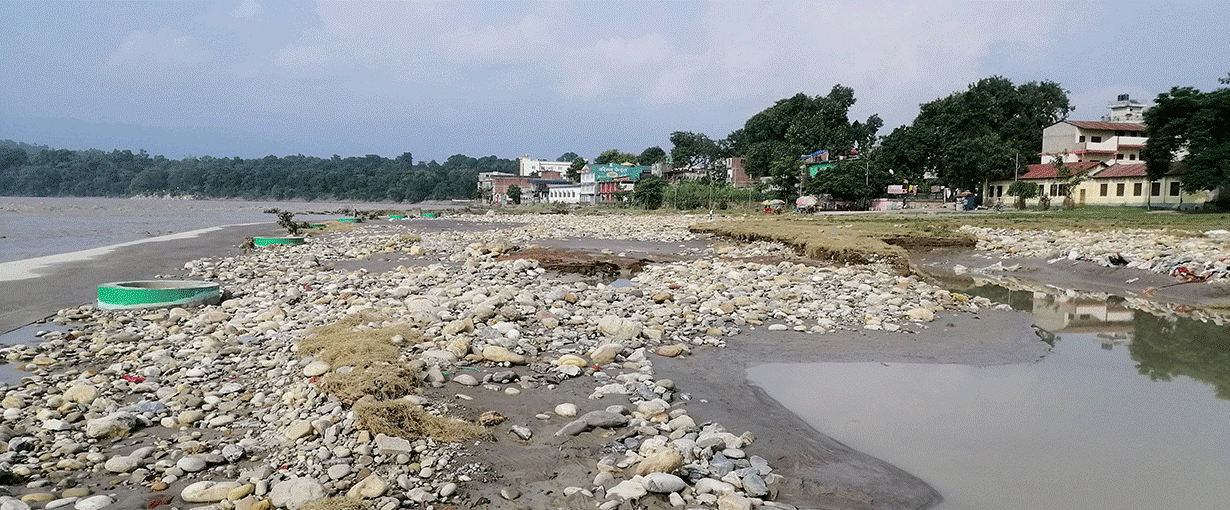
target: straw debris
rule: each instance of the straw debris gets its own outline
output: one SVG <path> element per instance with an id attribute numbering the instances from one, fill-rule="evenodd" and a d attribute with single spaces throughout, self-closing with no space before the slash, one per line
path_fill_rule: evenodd
<path id="1" fill-rule="evenodd" d="M 477 437 L 489 436 L 489 431 L 478 425 L 457 419 L 438 416 L 430 413 L 421 406 L 406 400 L 393 400 L 379 401 L 369 398 L 364 398 L 353 405 L 358 426 L 374 433 L 413 439 L 425 437 L 446 442 L 458 442 Z"/>
<path id="2" fill-rule="evenodd" d="M 371 507 L 363 501 L 358 499 L 346 497 L 339 497 L 335 498 L 327 498 L 311 502 L 301 507 L 300 510 L 367 510 Z"/>
<path id="3" fill-rule="evenodd" d="M 407 324 L 399 323 L 384 325 L 380 318 L 366 314 L 358 314 L 316 329 L 313 334 L 299 342 L 298 349 L 300 354 L 313 356 L 328 363 L 334 369 L 320 378 L 321 390 L 333 395 L 343 402 L 351 405 L 368 394 L 380 400 L 398 398 L 411 392 L 419 385 L 416 371 L 407 368 L 402 361 L 402 350 L 394 339 L 399 337 L 401 342 L 418 342 L 422 337 L 417 329 Z"/>

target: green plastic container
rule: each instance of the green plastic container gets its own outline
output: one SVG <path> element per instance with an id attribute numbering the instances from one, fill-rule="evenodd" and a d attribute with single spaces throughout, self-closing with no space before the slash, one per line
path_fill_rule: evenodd
<path id="1" fill-rule="evenodd" d="M 356 218 L 341 218 L 337 221 L 341 222 L 350 223 L 356 223 L 360 221 Z"/>
<path id="2" fill-rule="evenodd" d="M 254 237 L 253 242 L 255 246 L 260 247 L 274 245 L 299 245 L 305 243 L 305 238 L 301 237 Z"/>
<path id="3" fill-rule="evenodd" d="M 221 299 L 219 284 L 210 282 L 177 280 L 141 280 L 143 281 L 114 282 L 101 285 L 97 287 L 97 304 L 100 309 L 128 309 L 217 304 Z"/>
<path id="4" fill-rule="evenodd" d="M 427 218 L 437 218 L 439 214 L 435 213 L 424 213 L 423 212 L 422 217 Z"/>
<path id="5" fill-rule="evenodd" d="M 394 220 L 405 219 L 407 215 L 391 215 L 390 214 L 389 219 Z"/>

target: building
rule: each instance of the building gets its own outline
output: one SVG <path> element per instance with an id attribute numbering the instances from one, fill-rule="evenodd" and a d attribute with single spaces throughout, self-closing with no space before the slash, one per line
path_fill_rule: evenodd
<path id="1" fill-rule="evenodd" d="M 552 203 L 578 204 L 581 203 L 581 196 L 582 186 L 579 184 L 556 184 L 548 186 L 547 202 Z"/>
<path id="2" fill-rule="evenodd" d="M 1085 171 L 1090 175 L 1072 190 L 1072 196 L 1077 205 L 1091 205 L 1170 208 L 1183 209 L 1198 208 L 1214 197 L 1210 192 L 1185 193 L 1181 188 L 1182 163 L 1174 163 L 1171 170 L 1158 180 L 1149 181 L 1145 163 L 1121 164 L 1108 164 L 1104 162 L 1079 162 L 1065 164 L 1070 172 Z M 1057 175 L 1059 169 L 1048 163 L 1027 166 L 1027 172 L 1019 177 L 1020 181 L 1035 182 L 1041 186 L 1040 192 L 1049 198 L 1054 206 L 1063 200 L 1067 179 Z M 1002 199 L 1006 205 L 1014 201 L 1014 197 L 1007 196 L 1006 191 L 1012 180 L 991 182 L 987 192 L 988 204 Z M 1027 200 L 1027 205 L 1037 205 L 1038 199 Z"/>
<path id="3" fill-rule="evenodd" d="M 723 164 L 727 171 L 727 181 L 735 188 L 749 188 L 755 185 L 757 181 L 749 177 L 745 170 L 746 159 L 738 157 L 724 159 Z"/>
<path id="4" fill-rule="evenodd" d="M 1147 139 L 1145 133 L 1145 125 L 1141 123 L 1123 122 L 1079 121 L 1064 120 L 1044 129 L 1042 151 L 1039 155 L 1042 163 L 1049 163 L 1058 156 L 1066 163 L 1100 162 L 1115 163 L 1133 163 L 1143 161 L 1141 154 Z"/>
<path id="5" fill-rule="evenodd" d="M 1110 109 L 1110 113 L 1101 119 L 1105 122 L 1127 122 L 1142 123 L 1144 118 L 1143 114 L 1146 107 L 1137 101 L 1130 99 L 1129 94 L 1119 94 L 1117 100 L 1108 104 L 1108 109 Z"/>
<path id="6" fill-rule="evenodd" d="M 580 203 L 593 204 L 606 204 L 621 203 L 623 193 L 631 193 L 642 175 L 652 175 L 652 168 L 647 166 L 609 165 L 590 165 L 581 172 L 580 181 L 581 190 L 579 198 Z"/>
<path id="7" fill-rule="evenodd" d="M 568 170 L 572 162 L 562 162 L 546 160 L 538 160 L 527 157 L 518 157 L 519 171 L 519 175 L 526 177 L 535 177 L 544 176 L 549 172 L 554 172 L 558 175 L 566 175 Z"/>

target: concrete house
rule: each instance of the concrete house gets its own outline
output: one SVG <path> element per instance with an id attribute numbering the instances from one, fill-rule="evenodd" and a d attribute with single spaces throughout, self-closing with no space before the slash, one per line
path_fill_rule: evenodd
<path id="1" fill-rule="evenodd" d="M 1124 94 L 1107 106 L 1111 112 L 1100 121 L 1061 121 L 1044 129 L 1040 164 L 1030 165 L 1017 179 L 1041 184 L 1041 192 L 1055 205 L 1063 199 L 1067 179 L 1059 177 L 1052 163 L 1057 156 L 1071 172 L 1084 171 L 1089 176 L 1071 191 L 1077 205 L 1185 208 L 1200 207 L 1213 196 L 1206 192 L 1191 194 L 1182 192 L 1180 182 L 1183 166 L 1178 162 L 1159 180 L 1149 181 L 1141 153 L 1147 141 L 1145 126 L 1142 122 L 1145 106 Z M 1016 199 L 1006 194 L 1013 178 L 989 182 L 985 195 L 987 205 L 1001 200 L 1007 205 Z M 1026 204 L 1035 206 L 1039 199 L 1031 199 Z"/>

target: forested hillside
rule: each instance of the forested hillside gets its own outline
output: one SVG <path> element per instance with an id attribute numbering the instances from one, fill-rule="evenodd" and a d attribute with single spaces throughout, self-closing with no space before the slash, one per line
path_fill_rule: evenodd
<path id="1" fill-rule="evenodd" d="M 465 199 L 475 197 L 478 173 L 489 171 L 517 172 L 517 161 L 490 156 L 478 159 L 455 154 L 444 162 L 414 162 L 410 152 L 392 159 L 375 155 L 342 158 L 336 155 L 328 159 L 299 155 L 282 157 L 270 156 L 258 159 L 197 157 L 174 160 L 129 150 L 105 152 L 97 150 L 75 151 L 36 146 L 4 140 L 0 144 L 0 196 L 94 196 L 123 197 L 139 195 L 168 195 L 218 198 L 393 201 L 414 202 L 435 199 Z"/>

